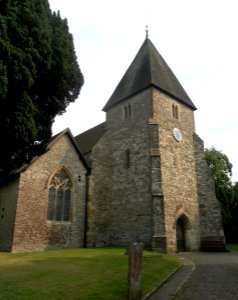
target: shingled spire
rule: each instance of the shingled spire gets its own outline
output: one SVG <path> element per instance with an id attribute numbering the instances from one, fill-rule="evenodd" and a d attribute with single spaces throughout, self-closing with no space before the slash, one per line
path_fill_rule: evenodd
<path id="1" fill-rule="evenodd" d="M 105 111 L 122 101 L 130 97 L 151 86 L 153 86 L 189 107 L 193 110 L 197 110 L 195 106 L 172 71 L 163 58 L 159 53 L 153 44 L 147 36 L 133 61 L 122 78 L 115 90 L 106 104 L 102 110 Z"/>

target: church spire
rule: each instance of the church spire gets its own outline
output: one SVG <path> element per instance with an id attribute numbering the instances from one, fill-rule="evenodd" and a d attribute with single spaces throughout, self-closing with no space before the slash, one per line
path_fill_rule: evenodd
<path id="1" fill-rule="evenodd" d="M 191 108 L 191 109 L 196 110 L 196 108 L 176 77 L 163 58 L 160 54 L 147 36 L 143 44 L 134 59 L 106 104 L 103 108 L 103 111 L 108 111 L 108 109 L 114 106 L 120 102 L 134 95 L 147 88 L 152 86 L 168 94 L 179 101 Z"/>

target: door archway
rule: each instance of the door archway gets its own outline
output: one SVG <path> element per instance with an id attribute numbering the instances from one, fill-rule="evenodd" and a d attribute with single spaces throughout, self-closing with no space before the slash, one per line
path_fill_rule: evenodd
<path id="1" fill-rule="evenodd" d="M 184 218 L 182 216 L 177 220 L 176 225 L 176 236 L 177 252 L 183 252 L 187 250 L 186 245 L 186 224 Z"/>

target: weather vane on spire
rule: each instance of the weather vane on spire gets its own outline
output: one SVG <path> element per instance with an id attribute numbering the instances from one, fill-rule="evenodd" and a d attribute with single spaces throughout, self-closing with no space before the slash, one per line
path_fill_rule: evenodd
<path id="1" fill-rule="evenodd" d="M 146 25 L 146 38 L 150 37 L 149 36 L 148 25 Z"/>

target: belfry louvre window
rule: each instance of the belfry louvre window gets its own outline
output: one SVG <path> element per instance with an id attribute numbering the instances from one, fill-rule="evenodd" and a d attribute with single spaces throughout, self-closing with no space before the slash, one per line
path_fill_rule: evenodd
<path id="1" fill-rule="evenodd" d="M 57 221 L 70 221 L 71 219 L 72 186 L 72 182 L 69 176 L 66 171 L 62 168 L 57 171 L 56 171 L 52 177 L 49 185 L 48 202 L 48 211 L 47 218 L 48 220 Z"/>

